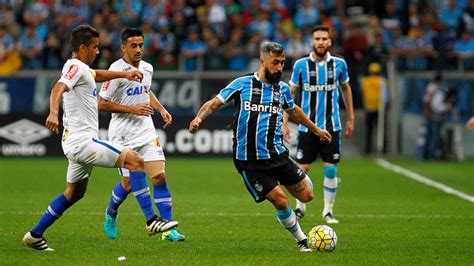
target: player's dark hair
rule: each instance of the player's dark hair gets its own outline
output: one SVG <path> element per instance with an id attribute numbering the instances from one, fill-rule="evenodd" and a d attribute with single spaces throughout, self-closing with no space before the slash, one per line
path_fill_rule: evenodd
<path id="1" fill-rule="evenodd" d="M 78 26 L 72 30 L 70 38 L 71 49 L 75 52 L 78 51 L 81 44 L 88 45 L 91 43 L 93 37 L 99 38 L 98 37 L 100 36 L 99 31 L 98 31 L 94 28 L 88 25 L 80 25 Z"/>
<path id="2" fill-rule="evenodd" d="M 121 36 L 122 44 L 124 44 L 127 42 L 128 38 L 133 37 L 144 37 L 142 30 L 135 28 L 127 28 L 122 32 Z"/>
<path id="3" fill-rule="evenodd" d="M 273 53 L 276 55 L 281 55 L 285 53 L 285 51 L 283 47 L 279 44 L 275 42 L 265 41 L 267 42 L 262 43 L 262 45 L 260 47 L 260 54 L 261 56 L 268 55 L 271 53 Z"/>
<path id="4" fill-rule="evenodd" d="M 312 34 L 317 31 L 324 31 L 330 33 L 329 30 L 330 29 L 326 26 L 322 25 L 316 25 L 318 26 L 314 26 L 312 29 L 311 34 Z"/>

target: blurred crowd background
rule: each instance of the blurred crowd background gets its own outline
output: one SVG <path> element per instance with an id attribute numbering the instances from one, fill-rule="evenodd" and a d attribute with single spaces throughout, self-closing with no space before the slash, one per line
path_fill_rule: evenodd
<path id="1" fill-rule="evenodd" d="M 437 70 L 474 69 L 474 0 L 405 0 L 383 1 L 367 0 L 363 1 L 321 0 L 188 0 L 149 0 L 141 1 L 119 0 L 75 0 L 57 1 L 51 0 L 29 1 L 0 0 L 0 62 L 3 68 L 37 69 L 59 69 L 70 56 L 68 39 L 71 29 L 80 24 L 90 24 L 101 31 L 101 54 L 93 67 L 106 68 L 120 56 L 120 34 L 124 27 L 139 27 L 145 31 L 145 59 L 158 69 L 190 71 L 219 70 L 243 71 L 255 69 L 257 48 L 263 40 L 279 41 L 288 51 L 288 62 L 286 66 L 289 70 L 295 60 L 310 53 L 309 41 L 311 28 L 317 24 L 324 24 L 332 29 L 333 47 L 331 52 L 344 56 L 348 62 L 351 75 L 362 74 L 370 63 L 376 61 L 385 69 L 387 57 L 391 55 L 399 56 L 396 66 L 400 70 Z M 15 59 L 8 58 L 11 53 L 20 55 Z M 7 64 L 5 60 L 11 60 L 14 64 Z"/>
<path id="2" fill-rule="evenodd" d="M 330 27 L 333 44 L 330 53 L 344 57 L 347 63 L 358 121 L 363 119 L 364 110 L 366 123 L 361 121 L 350 145 L 356 146 L 352 153 L 363 152 L 370 154 L 375 149 L 371 143 L 377 139 L 377 151 L 402 153 L 413 154 L 425 158 L 447 158 L 454 153 L 460 158 L 474 154 L 474 135 L 461 128 L 474 112 L 474 0 L 234 0 L 145 0 L 141 1 L 121 0 L 0 0 L 0 114 L 15 115 L 26 115 L 42 123 L 44 113 L 48 111 L 49 91 L 65 61 L 71 57 L 69 36 L 72 29 L 81 24 L 89 24 L 100 31 L 100 54 L 91 67 L 106 69 L 122 55 L 120 33 L 127 27 L 142 28 L 145 36 L 145 50 L 144 59 L 155 66 L 154 87 L 165 105 L 177 116 L 189 116 L 205 100 L 241 73 L 255 71 L 258 67 L 259 46 L 263 41 L 270 40 L 282 44 L 288 53 L 283 81 L 287 81 L 294 61 L 311 53 L 310 39 L 312 26 L 320 24 Z M 431 155 L 426 152 L 431 144 Z"/>

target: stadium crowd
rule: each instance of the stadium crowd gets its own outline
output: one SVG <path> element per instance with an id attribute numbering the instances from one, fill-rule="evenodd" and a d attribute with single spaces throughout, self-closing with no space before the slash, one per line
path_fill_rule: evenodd
<path id="1" fill-rule="evenodd" d="M 333 43 L 332 52 L 346 57 L 351 76 L 363 74 L 371 62 L 379 62 L 384 70 L 387 58 L 391 55 L 398 56 L 397 67 L 401 70 L 433 70 L 474 69 L 474 0 L 395 0 L 391 1 L 295 0 L 179 0 L 175 1 L 163 0 L 132 1 L 128 0 L 72 0 L 62 1 L 44 0 L 20 1 L 0 0 L 0 73 L 8 73 L 18 69 L 59 69 L 70 56 L 68 37 L 71 29 L 80 24 L 90 24 L 100 31 L 101 54 L 93 67 L 106 68 L 120 56 L 120 33 L 126 27 L 141 27 L 145 33 L 145 60 L 152 63 L 156 69 L 165 69 L 190 71 L 203 70 L 225 70 L 244 71 L 258 68 L 258 48 L 263 39 L 281 43 L 287 51 L 287 70 L 295 60 L 308 54 L 311 48 L 309 42 L 311 28 L 318 23 L 331 27 Z"/>

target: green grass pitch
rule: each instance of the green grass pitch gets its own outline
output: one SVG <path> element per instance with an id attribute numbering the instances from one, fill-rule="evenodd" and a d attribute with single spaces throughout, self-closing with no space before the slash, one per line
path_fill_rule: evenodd
<path id="1" fill-rule="evenodd" d="M 300 254 L 292 237 L 278 224 L 273 207 L 267 202 L 256 204 L 246 190 L 240 177 L 235 170 L 231 158 L 215 159 L 190 159 L 168 158 L 167 167 L 170 188 L 173 198 L 174 218 L 180 222 L 179 230 L 188 237 L 184 242 L 174 243 L 162 242 L 159 236 L 149 237 L 145 233 L 144 219 L 133 196 L 129 197 L 120 210 L 118 225 L 119 235 L 117 240 L 107 240 L 102 229 L 103 216 L 112 188 L 119 180 L 116 169 L 95 168 L 85 198 L 67 211 L 45 234 L 49 244 L 57 251 L 49 253 L 38 252 L 21 245 L 21 238 L 37 221 L 51 200 L 64 190 L 67 161 L 63 158 L 38 159 L 0 159 L 0 265 L 84 265 L 136 264 L 227 265 L 307 265 L 315 264 L 362 265 L 416 265 L 423 264 L 474 265 L 474 203 L 443 192 L 377 166 L 374 159 L 344 159 L 338 167 L 338 175 L 342 178 L 335 207 L 335 215 L 342 223 L 332 226 L 338 234 L 338 246 L 333 253 Z M 462 163 L 428 162 L 394 158 L 389 161 L 470 195 L 474 195 L 474 159 Z M 322 192 L 321 163 L 314 165 L 310 174 L 315 184 L 315 199 L 308 206 L 308 214 L 300 223 L 306 233 L 315 225 L 321 224 Z M 121 256 L 127 257 L 123 263 L 116 259 Z"/>

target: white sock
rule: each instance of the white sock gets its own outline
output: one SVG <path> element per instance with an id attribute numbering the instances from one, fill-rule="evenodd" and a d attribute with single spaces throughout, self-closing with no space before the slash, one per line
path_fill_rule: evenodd
<path id="1" fill-rule="evenodd" d="M 276 211 L 277 215 L 277 218 L 279 222 L 294 238 L 298 242 L 303 240 L 307 238 L 306 236 L 301 229 L 295 214 L 290 207 L 286 210 L 282 211 L 283 210 L 278 210 Z"/>
<path id="2" fill-rule="evenodd" d="M 324 209 L 322 214 L 323 216 L 330 212 L 332 213 L 336 195 L 337 183 L 337 178 L 332 178 L 324 177 L 324 189 L 323 187 L 324 193 Z"/>

